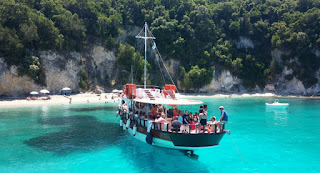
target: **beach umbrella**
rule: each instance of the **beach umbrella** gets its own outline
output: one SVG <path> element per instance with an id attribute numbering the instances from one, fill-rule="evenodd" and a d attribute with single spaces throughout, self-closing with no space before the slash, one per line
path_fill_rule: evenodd
<path id="1" fill-rule="evenodd" d="M 61 90 L 63 91 L 70 91 L 71 89 L 67 87 L 66 87 Z"/>
<path id="2" fill-rule="evenodd" d="M 111 92 L 114 93 L 120 92 L 116 89 Z"/>
<path id="3" fill-rule="evenodd" d="M 34 91 L 30 92 L 31 95 L 35 95 L 40 94 L 38 92 Z"/>
<path id="4" fill-rule="evenodd" d="M 47 90 L 45 89 L 41 90 L 40 89 L 40 93 L 47 94 L 51 93 Z"/>

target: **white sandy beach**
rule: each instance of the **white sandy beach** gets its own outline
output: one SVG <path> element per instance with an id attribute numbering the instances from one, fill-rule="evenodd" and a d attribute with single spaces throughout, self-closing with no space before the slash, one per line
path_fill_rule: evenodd
<path id="1" fill-rule="evenodd" d="M 66 105 L 70 104 L 70 97 L 71 99 L 71 104 L 93 103 L 102 103 L 119 102 L 118 96 L 117 98 L 115 94 L 113 94 L 114 98 L 113 100 L 111 99 L 112 95 L 112 93 L 94 94 L 89 94 L 83 93 L 85 94 L 78 94 L 69 96 L 55 95 L 50 95 L 51 99 L 52 100 L 40 100 L 42 99 L 36 100 L 32 100 L 28 101 L 25 99 L 19 99 L 8 101 L 9 100 L 4 100 L 0 101 L 0 108 L 7 108 L 24 107 L 28 107 L 46 105 Z M 105 95 L 106 96 L 108 97 L 106 99 Z"/>
<path id="2" fill-rule="evenodd" d="M 110 93 L 94 94 L 82 93 L 84 94 L 80 94 L 72 95 L 67 97 L 60 95 L 51 95 L 51 100 L 34 100 L 28 101 L 25 99 L 17 99 L 9 101 L 10 100 L 1 100 L 0 103 L 0 108 L 8 108 L 23 107 L 27 107 L 47 105 L 66 105 L 70 104 L 70 98 L 72 98 L 71 104 L 95 103 L 106 103 L 119 102 L 119 98 L 114 94 Z M 257 97 L 267 97 L 288 98 L 314 98 L 319 99 L 320 97 L 315 97 L 293 96 L 282 96 L 271 93 L 266 93 L 244 94 L 189 94 L 183 93 L 181 94 L 177 94 L 177 97 L 182 99 L 185 98 L 185 99 L 195 97 L 200 97 L 223 98 L 234 98 Z M 112 95 L 114 96 L 114 99 L 111 99 Z"/>
<path id="3" fill-rule="evenodd" d="M 199 94 L 189 94 L 181 93 L 183 94 L 178 94 L 177 98 L 178 97 L 181 98 L 198 97 L 207 97 L 222 98 L 226 98 L 247 97 L 283 97 L 272 93 L 262 93 L 246 94 L 205 94 L 207 93 Z"/>

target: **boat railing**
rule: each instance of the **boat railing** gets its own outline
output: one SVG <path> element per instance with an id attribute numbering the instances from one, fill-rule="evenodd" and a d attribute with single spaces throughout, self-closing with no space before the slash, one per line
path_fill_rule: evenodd
<path id="1" fill-rule="evenodd" d="M 147 128 L 148 124 L 148 120 L 144 119 L 137 119 L 136 124 L 136 125 L 140 125 L 142 127 Z"/>
<path id="2" fill-rule="evenodd" d="M 221 123 L 220 128 L 222 129 L 218 129 L 218 125 L 216 124 L 212 124 L 202 125 L 199 123 L 195 124 L 183 124 L 181 125 L 179 130 L 178 133 L 188 133 L 192 134 L 207 133 L 220 133 L 224 131 L 225 129 L 225 124 Z M 154 122 L 152 120 L 152 124 L 151 129 L 165 132 L 172 132 L 174 131 L 171 122 L 166 123 Z M 134 118 L 130 123 L 130 124 L 139 126 L 144 128 L 148 128 L 149 122 L 151 122 L 147 119 Z M 128 120 L 129 119 L 129 115 L 128 113 L 124 113 L 121 115 L 121 118 Z"/>
<path id="3" fill-rule="evenodd" d="M 195 124 L 182 124 L 178 132 L 185 133 L 193 134 L 206 133 L 220 133 L 224 131 L 225 129 L 225 124 L 222 123 L 221 126 L 221 130 L 220 128 L 219 130 L 217 125 L 207 124 L 208 125 Z M 155 130 L 167 132 L 173 132 L 174 130 L 174 129 L 171 124 L 172 123 L 165 123 L 153 122 L 152 127 L 153 130 Z M 146 119 L 145 121 L 147 121 Z"/>

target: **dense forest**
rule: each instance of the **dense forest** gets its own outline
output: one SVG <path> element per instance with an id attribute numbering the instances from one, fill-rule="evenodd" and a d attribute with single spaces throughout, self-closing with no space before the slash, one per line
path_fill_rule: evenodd
<path id="1" fill-rule="evenodd" d="M 93 40 L 101 43 L 110 50 L 117 52 L 117 60 L 123 69 L 130 71 L 131 65 L 136 63 L 142 66 L 144 61 L 141 55 L 135 48 L 134 38 L 123 44 L 115 41 L 120 34 L 130 26 L 143 26 L 144 22 L 149 22 L 151 31 L 156 38 L 157 46 L 165 60 L 174 59 L 181 62 L 180 72 L 179 76 L 186 89 L 196 89 L 211 82 L 213 70 L 221 68 L 227 69 L 243 80 L 244 84 L 247 88 L 253 88 L 257 85 L 263 87 L 267 81 L 274 81 L 285 66 L 291 67 L 294 73 L 285 77 L 288 81 L 294 77 L 302 81 L 306 88 L 318 82 L 315 73 L 320 68 L 320 59 L 315 55 L 320 53 L 320 0 L 315 0 L 0 0 L 0 55 L 10 65 L 17 65 L 21 74 L 27 74 L 33 77 L 36 82 L 45 85 L 41 62 L 37 56 L 37 52 L 45 50 L 72 51 L 84 51 L 84 46 Z M 271 53 L 275 48 L 287 53 L 280 60 L 271 57 Z M 240 44 L 240 39 L 250 40 L 247 45 Z M 137 80 L 141 80 L 140 75 Z"/>

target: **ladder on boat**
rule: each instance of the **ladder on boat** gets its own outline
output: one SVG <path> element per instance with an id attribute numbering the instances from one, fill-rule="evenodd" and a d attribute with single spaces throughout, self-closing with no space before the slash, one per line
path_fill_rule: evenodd
<path id="1" fill-rule="evenodd" d="M 149 90 L 144 90 L 145 94 L 146 93 L 150 100 L 155 100 L 154 96 L 151 94 Z"/>
<path id="2" fill-rule="evenodd" d="M 165 90 L 165 92 L 169 95 L 171 99 L 176 100 L 178 99 L 176 98 L 174 92 L 173 94 L 172 90 Z"/>

